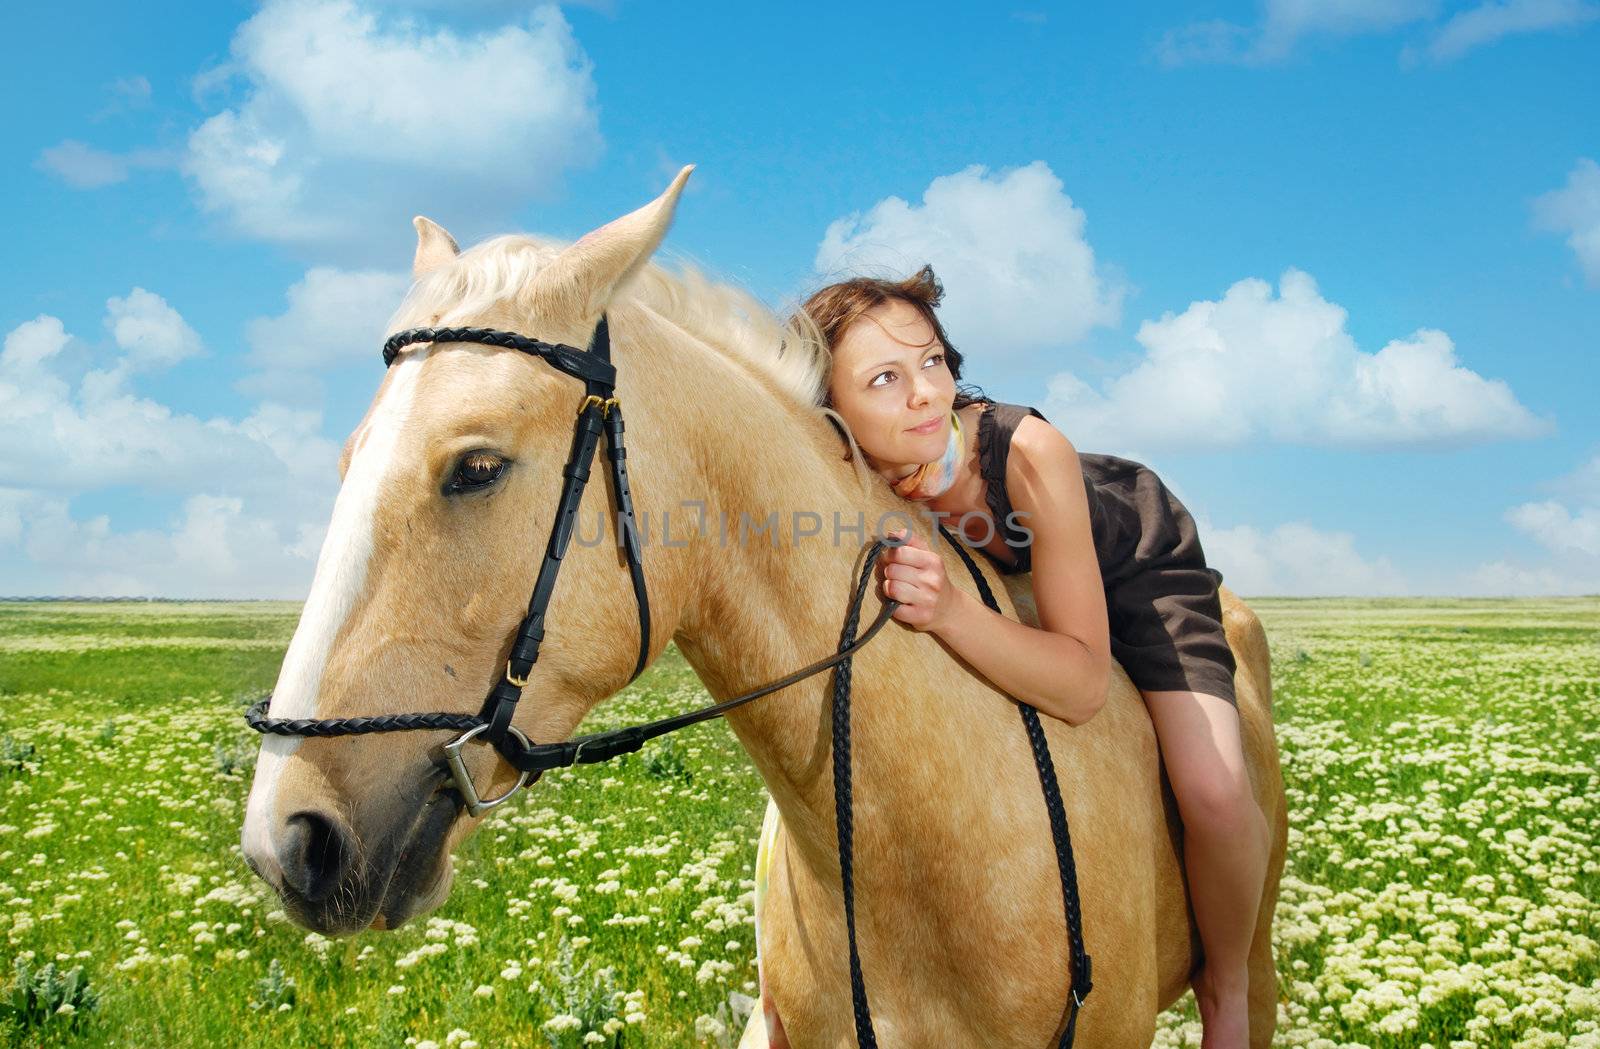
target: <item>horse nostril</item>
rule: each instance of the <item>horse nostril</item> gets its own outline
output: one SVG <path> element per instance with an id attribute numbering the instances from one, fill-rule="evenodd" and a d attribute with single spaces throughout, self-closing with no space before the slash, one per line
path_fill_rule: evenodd
<path id="1" fill-rule="evenodd" d="M 331 895 L 345 878 L 354 853 L 345 831 L 331 820 L 315 812 L 301 812 L 289 818 L 287 831 L 279 848 L 279 855 L 286 885 L 306 902 L 317 903 Z"/>

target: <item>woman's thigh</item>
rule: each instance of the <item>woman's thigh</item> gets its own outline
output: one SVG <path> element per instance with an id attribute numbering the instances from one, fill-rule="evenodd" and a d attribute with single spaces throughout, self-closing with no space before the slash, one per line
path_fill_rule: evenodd
<path id="1" fill-rule="evenodd" d="M 1249 792 L 1237 708 L 1225 699 L 1205 693 L 1172 691 L 1152 691 L 1142 693 L 1156 730 L 1161 756 L 1186 823 L 1193 818 L 1214 818 L 1226 815 Z"/>

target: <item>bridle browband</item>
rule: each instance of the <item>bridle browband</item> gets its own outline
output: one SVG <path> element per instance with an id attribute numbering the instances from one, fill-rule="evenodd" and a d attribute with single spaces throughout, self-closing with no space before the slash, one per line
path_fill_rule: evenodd
<path id="1" fill-rule="evenodd" d="M 443 747 L 451 777 L 469 815 L 477 817 L 504 803 L 533 778 L 550 769 L 596 763 L 637 750 L 650 739 L 717 716 L 836 665 L 832 711 L 836 820 L 849 942 L 852 993 L 858 1049 L 877 1049 L 855 938 L 850 745 L 851 657 L 880 631 L 900 603 L 886 597 L 876 619 L 857 637 L 860 608 L 875 564 L 884 548 L 903 546 L 905 538 L 885 537 L 873 541 L 853 593 L 837 652 L 734 699 L 654 722 L 552 743 L 533 743 L 511 721 L 544 639 L 544 619 L 561 563 L 571 538 L 600 433 L 605 432 L 622 537 L 639 613 L 640 651 L 628 685 L 643 672 L 650 655 L 650 615 L 638 533 L 627 479 L 621 406 L 615 395 L 616 372 L 611 360 L 607 318 L 601 314 L 586 351 L 489 328 L 417 328 L 394 333 L 383 345 L 384 364 L 391 367 L 401 348 L 420 343 L 474 343 L 512 349 L 534 356 L 585 383 L 555 518 L 527 611 L 515 636 L 503 675 L 488 695 L 481 714 L 409 713 L 325 719 L 267 718 L 270 694 L 245 711 L 245 720 L 256 732 L 288 736 L 327 737 L 410 730 L 451 730 L 463 733 Z M 1083 948 L 1076 876 L 1066 818 L 1048 745 L 1035 708 L 1018 702 L 1041 779 L 1055 843 L 1069 934 L 1071 981 L 1069 1016 L 1057 1049 L 1071 1047 L 1079 1009 L 1090 988 L 1090 958 Z M 461 756 L 462 746 L 479 736 L 521 773 L 516 784 L 498 798 L 481 799 Z M 938 529 L 963 558 L 987 607 L 1001 613 L 985 579 L 966 549 L 941 524 Z"/>

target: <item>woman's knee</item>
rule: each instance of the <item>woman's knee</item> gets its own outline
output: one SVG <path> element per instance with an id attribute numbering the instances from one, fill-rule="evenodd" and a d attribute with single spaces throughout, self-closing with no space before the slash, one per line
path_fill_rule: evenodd
<path id="1" fill-rule="evenodd" d="M 1183 778 L 1173 778 L 1173 789 L 1185 827 L 1197 826 L 1242 833 L 1260 819 L 1248 778 L 1241 769 L 1236 771 L 1225 767 L 1217 767 Z"/>
<path id="2" fill-rule="evenodd" d="M 1242 833 L 1251 819 L 1259 820 L 1242 750 L 1237 712 L 1224 698 L 1207 694 L 1157 691 L 1143 693 L 1156 729 L 1161 755 L 1185 824 Z"/>

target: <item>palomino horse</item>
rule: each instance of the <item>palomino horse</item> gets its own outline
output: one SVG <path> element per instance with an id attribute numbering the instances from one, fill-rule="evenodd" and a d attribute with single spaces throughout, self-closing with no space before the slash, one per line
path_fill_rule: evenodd
<path id="1" fill-rule="evenodd" d="M 608 315 L 635 507 L 655 519 L 675 511 L 674 539 L 645 549 L 653 657 L 671 637 L 716 699 L 738 695 L 832 652 L 872 525 L 911 508 L 884 484 L 841 461 L 839 437 L 817 406 L 826 359 L 747 294 L 651 265 L 690 168 L 655 201 L 567 246 L 500 236 L 463 253 L 440 227 L 420 218 L 415 280 L 393 327 L 485 326 L 579 347 Z M 439 710 L 475 714 L 502 671 L 554 514 L 583 384 L 534 357 L 470 342 L 407 346 L 388 373 L 340 459 L 342 481 L 311 589 L 267 711 L 272 718 L 325 718 Z M 1068 1000 L 1068 950 L 1057 864 L 1037 773 L 1013 701 L 959 663 L 933 636 L 892 623 L 854 657 L 855 897 L 860 954 L 882 1046 L 1053 1046 Z M 438 772 L 442 731 L 328 738 L 264 738 L 243 824 L 243 854 L 303 926 L 331 935 L 390 928 L 441 905 L 451 889 L 451 852 L 478 827 Z M 1185 893 L 1175 806 L 1163 787 L 1155 734 L 1137 691 L 1119 671 L 1102 711 L 1082 727 L 1044 718 L 1070 821 L 1096 992 L 1079 1018 L 1084 1046 L 1147 1046 L 1157 1012 L 1181 995 L 1200 957 Z M 830 758 L 829 679 L 822 673 L 726 714 L 783 816 L 760 931 L 766 989 L 796 1049 L 854 1045 Z M 620 549 L 609 542 L 569 546 L 515 726 L 535 741 L 565 740 L 591 709 L 627 684 L 637 656 L 637 607 Z M 1278 994 L 1269 934 L 1287 827 L 1272 725 L 1267 644 L 1256 617 L 1225 590 L 1226 631 L 1238 657 L 1237 689 L 1251 780 L 1275 837 L 1251 957 L 1252 1043 L 1269 1044 Z M 488 746 L 465 750 L 480 795 L 497 796 L 517 778 Z M 580 520 L 612 519 L 604 482 L 585 488 Z M 702 518 L 778 526 L 745 534 L 685 523 Z M 935 535 L 955 586 L 973 584 L 957 554 Z M 995 587 L 1005 610 L 1033 622 L 1023 593 Z M 462 469 L 491 482 L 461 490 Z M 761 1038 L 759 1009 L 746 1040 Z"/>

